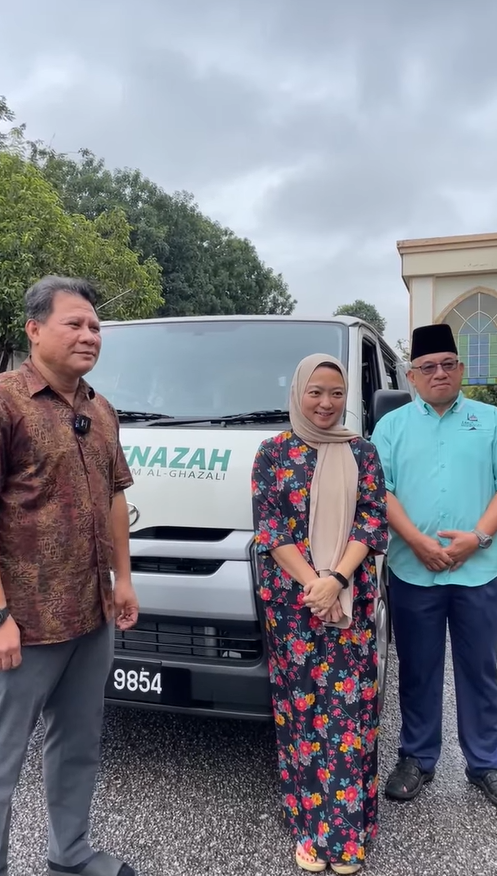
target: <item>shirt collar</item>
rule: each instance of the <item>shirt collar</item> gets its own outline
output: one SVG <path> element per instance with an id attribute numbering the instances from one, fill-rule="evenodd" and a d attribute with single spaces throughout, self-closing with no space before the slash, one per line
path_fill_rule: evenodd
<path id="1" fill-rule="evenodd" d="M 35 367 L 30 356 L 21 365 L 19 370 L 24 374 L 28 390 L 29 396 L 32 397 L 48 388 L 51 388 L 49 383 Z M 79 384 L 78 393 L 82 393 L 85 398 L 91 400 L 95 397 L 95 393 L 92 387 L 81 377 Z"/>
<path id="2" fill-rule="evenodd" d="M 464 406 L 466 402 L 466 398 L 461 390 L 457 398 L 443 416 L 450 413 L 458 413 Z M 422 400 L 420 396 L 416 393 L 415 402 L 420 412 L 424 415 L 436 414 L 436 413 L 430 404 Z"/>

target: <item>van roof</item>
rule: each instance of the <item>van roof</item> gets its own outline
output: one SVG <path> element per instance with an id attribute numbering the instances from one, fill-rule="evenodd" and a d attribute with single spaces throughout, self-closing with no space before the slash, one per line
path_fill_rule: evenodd
<path id="1" fill-rule="evenodd" d="M 275 314 L 268 315 L 210 315 L 202 316 L 155 318 L 123 321 L 125 320 L 114 320 L 102 321 L 102 325 L 128 325 L 151 324 L 186 322 L 231 321 L 275 321 L 279 322 L 283 321 L 294 322 L 322 322 L 339 323 L 348 326 L 362 324 L 367 325 L 377 333 L 375 329 L 363 320 L 356 317 L 346 316 L 333 316 L 324 318 L 316 316 L 281 315 Z"/>

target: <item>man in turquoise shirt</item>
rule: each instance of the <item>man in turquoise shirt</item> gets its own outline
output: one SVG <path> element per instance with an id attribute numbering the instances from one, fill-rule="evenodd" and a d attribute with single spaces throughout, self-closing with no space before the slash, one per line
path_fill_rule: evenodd
<path id="1" fill-rule="evenodd" d="M 442 742 L 442 709 L 446 632 L 448 623 L 451 639 L 457 702 L 459 740 L 467 763 L 466 776 L 497 806 L 497 540 L 492 539 L 497 530 L 497 408 L 465 398 L 461 391 L 463 369 L 449 325 L 422 326 L 413 332 L 409 378 L 417 391 L 415 401 L 382 417 L 372 435 L 385 472 L 391 539 L 388 558 L 390 574 L 390 602 L 399 663 L 399 692 L 402 722 L 398 763 L 387 781 L 386 796 L 396 800 L 413 800 L 426 782 L 433 780 Z"/>

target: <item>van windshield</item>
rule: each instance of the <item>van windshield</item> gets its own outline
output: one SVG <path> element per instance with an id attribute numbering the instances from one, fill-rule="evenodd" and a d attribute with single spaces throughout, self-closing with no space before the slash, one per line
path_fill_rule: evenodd
<path id="1" fill-rule="evenodd" d="M 278 409 L 287 410 L 290 384 L 296 366 L 302 357 L 317 352 L 327 352 L 345 363 L 347 354 L 347 327 L 341 323 L 301 321 L 213 320 L 208 321 L 148 322 L 133 324 L 126 323 L 102 325 L 102 347 L 100 359 L 88 378 L 94 388 L 108 399 L 115 408 L 121 411 L 149 412 L 177 418 L 190 417 L 221 417 L 246 412 Z"/>

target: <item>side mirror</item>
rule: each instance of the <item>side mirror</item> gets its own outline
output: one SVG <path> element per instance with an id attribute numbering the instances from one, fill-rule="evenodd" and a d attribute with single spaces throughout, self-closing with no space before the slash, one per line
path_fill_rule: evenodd
<path id="1" fill-rule="evenodd" d="M 409 392 L 402 390 L 377 390 L 373 395 L 370 409 L 369 422 L 370 434 L 381 418 L 386 414 L 412 401 L 412 397 Z"/>

